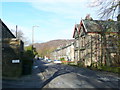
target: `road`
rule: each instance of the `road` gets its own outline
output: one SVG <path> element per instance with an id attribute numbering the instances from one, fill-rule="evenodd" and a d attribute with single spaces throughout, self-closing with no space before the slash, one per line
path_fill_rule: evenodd
<path id="1" fill-rule="evenodd" d="M 82 68 L 78 67 L 65 65 L 63 64 L 59 65 L 51 63 L 48 63 L 44 61 L 39 60 L 35 60 L 34 62 L 33 71 L 31 75 L 22 76 L 21 78 L 13 80 L 4 79 L 2 83 L 4 89 L 5 88 L 119 88 L 120 90 L 120 84 L 119 86 L 120 80 L 120 76 L 119 76 L 116 74 L 108 72 L 98 71 L 94 71 L 86 68 Z"/>

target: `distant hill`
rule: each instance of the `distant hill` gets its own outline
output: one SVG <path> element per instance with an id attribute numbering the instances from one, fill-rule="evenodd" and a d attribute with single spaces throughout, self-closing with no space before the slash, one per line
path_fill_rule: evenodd
<path id="1" fill-rule="evenodd" d="M 53 40 L 43 43 L 37 43 L 33 45 L 35 46 L 37 51 L 40 56 L 46 56 L 44 55 L 48 56 L 50 55 L 48 54 L 57 48 L 57 47 L 61 46 L 65 46 L 65 45 L 74 41 L 74 39 L 56 39 L 58 40 Z"/>

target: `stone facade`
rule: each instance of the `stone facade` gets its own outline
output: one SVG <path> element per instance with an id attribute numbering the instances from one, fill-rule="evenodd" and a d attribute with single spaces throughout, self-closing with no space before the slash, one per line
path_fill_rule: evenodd
<path id="1" fill-rule="evenodd" d="M 75 38 L 74 47 L 74 59 L 76 65 L 79 60 L 79 34 L 78 36 L 80 24 L 76 24 L 74 29 L 74 33 L 73 38 Z"/>
<path id="2" fill-rule="evenodd" d="M 76 43 L 76 44 L 79 43 L 78 48 L 78 52 L 77 57 L 79 57 L 78 59 L 79 63 L 84 63 L 83 67 L 84 66 L 89 66 L 93 65 L 98 66 L 99 64 L 101 65 L 105 64 L 104 65 L 112 66 L 110 65 L 114 66 L 115 65 L 119 66 L 118 62 L 119 63 L 120 63 L 119 56 L 119 48 L 118 41 L 119 43 L 118 35 L 118 31 L 119 31 L 118 27 L 120 23 L 116 21 L 112 22 L 108 21 L 89 20 L 81 20 L 79 30 L 77 35 L 73 34 L 75 35 L 73 35 L 77 42 Z M 76 32 L 75 30 L 74 34 Z M 76 37 L 77 36 L 77 39 Z"/>
<path id="3" fill-rule="evenodd" d="M 20 76 L 22 73 L 22 63 L 21 59 L 20 59 L 23 53 L 24 49 L 24 44 L 21 40 L 17 39 L 7 27 L 0 19 L 1 24 L 0 28 L 1 27 L 0 31 L 2 32 L 1 37 L 2 53 L 2 73 L 3 77 L 13 77 Z M 12 60 L 20 60 L 20 62 L 18 63 L 12 63 Z"/>
<path id="4" fill-rule="evenodd" d="M 61 60 L 59 59 L 63 58 L 67 61 L 74 61 L 74 43 L 70 43 L 72 44 L 68 44 L 64 46 L 60 47 L 59 47 L 51 53 L 51 54 L 50 58 L 53 60 Z"/>

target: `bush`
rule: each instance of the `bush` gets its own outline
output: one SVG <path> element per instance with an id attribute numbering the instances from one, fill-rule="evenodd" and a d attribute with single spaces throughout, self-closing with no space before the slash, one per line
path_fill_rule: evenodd
<path id="1" fill-rule="evenodd" d="M 74 62 L 68 62 L 68 65 L 74 65 L 76 63 Z"/>
<path id="2" fill-rule="evenodd" d="M 65 61 L 64 57 L 59 59 L 62 61 Z"/>
<path id="3" fill-rule="evenodd" d="M 105 66 L 100 66 L 102 67 L 98 70 L 100 70 L 108 71 L 120 74 L 120 67 L 113 67 Z"/>
<path id="4" fill-rule="evenodd" d="M 22 60 L 23 68 L 23 75 L 26 74 L 31 74 L 32 70 L 33 62 L 34 55 L 32 51 L 30 50 L 26 50 L 28 51 L 25 51 L 23 56 L 21 60 Z"/>
<path id="5" fill-rule="evenodd" d="M 93 66 L 92 64 L 89 68 L 93 70 L 100 70 L 107 71 L 120 74 L 120 67 L 114 67 L 110 66 L 98 65 L 96 68 L 96 66 L 93 62 Z"/>
<path id="6" fill-rule="evenodd" d="M 62 62 L 62 64 L 68 64 L 68 62 Z"/>
<path id="7" fill-rule="evenodd" d="M 80 61 L 78 61 L 77 64 L 78 66 L 83 67 L 84 67 L 84 62 Z"/>

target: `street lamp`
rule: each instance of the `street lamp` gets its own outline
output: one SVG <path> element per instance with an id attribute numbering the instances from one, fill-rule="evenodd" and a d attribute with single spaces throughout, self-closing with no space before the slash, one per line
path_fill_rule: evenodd
<path id="1" fill-rule="evenodd" d="M 32 50 L 33 50 L 34 38 L 34 28 L 36 27 L 40 27 L 38 26 L 34 25 L 36 26 L 32 26 Z"/>

